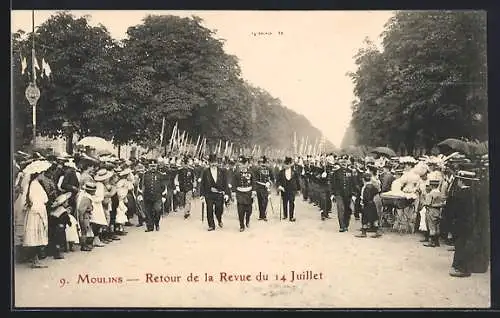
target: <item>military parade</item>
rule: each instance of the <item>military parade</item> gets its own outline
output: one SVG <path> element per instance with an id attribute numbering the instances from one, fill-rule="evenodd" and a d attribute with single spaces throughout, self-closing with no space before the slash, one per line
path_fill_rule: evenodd
<path id="1" fill-rule="evenodd" d="M 88 13 L 30 11 L 16 13 L 18 30 L 12 33 L 13 98 L 12 197 L 13 281 L 16 306 L 179 307 L 391 307 L 487 306 L 490 302 L 490 164 L 485 93 L 482 46 L 468 44 L 478 38 L 484 22 L 480 13 L 445 12 L 325 13 L 286 12 L 179 13 L 115 12 L 116 18 L 99 11 Z M 258 15 L 270 30 L 259 32 Z M 438 56 L 461 62 L 443 62 Z M 338 35 L 349 29 L 349 36 Z"/>

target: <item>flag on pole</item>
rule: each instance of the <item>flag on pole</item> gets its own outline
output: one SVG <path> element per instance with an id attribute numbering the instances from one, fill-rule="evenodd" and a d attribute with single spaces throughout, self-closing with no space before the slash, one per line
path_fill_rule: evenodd
<path id="1" fill-rule="evenodd" d="M 46 77 L 49 78 L 51 74 L 51 69 L 49 65 L 44 59 L 43 57 L 42 62 L 42 74 L 45 74 Z"/>
<path id="2" fill-rule="evenodd" d="M 161 132 L 160 137 L 160 147 L 162 146 L 163 142 L 164 133 L 165 125 L 165 117 L 163 117 L 162 124 Z M 42 61 L 42 66 L 44 62 L 45 61 Z"/>
<path id="3" fill-rule="evenodd" d="M 27 62 L 26 57 L 21 57 L 21 73 L 23 76 L 27 68 Z"/>

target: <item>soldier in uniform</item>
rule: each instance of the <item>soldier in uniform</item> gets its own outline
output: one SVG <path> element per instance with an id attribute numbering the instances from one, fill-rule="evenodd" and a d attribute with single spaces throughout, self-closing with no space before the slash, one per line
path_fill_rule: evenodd
<path id="1" fill-rule="evenodd" d="M 177 194 L 183 197 L 184 207 L 184 217 L 185 219 L 189 218 L 191 209 L 191 204 L 194 190 L 196 186 L 196 181 L 193 167 L 188 157 L 184 157 L 183 165 L 177 172 L 177 174 L 174 179 L 175 186 L 175 190 Z"/>
<path id="2" fill-rule="evenodd" d="M 208 231 L 215 231 L 214 212 L 217 219 L 219 227 L 223 228 L 222 218 L 224 202 L 229 200 L 230 190 L 227 180 L 227 175 L 224 170 L 218 167 L 217 158 L 215 154 L 209 154 L 209 164 L 211 165 L 202 172 L 200 188 L 200 199 L 202 202 L 206 202 L 207 214 L 207 221 L 209 226 Z"/>
<path id="3" fill-rule="evenodd" d="M 234 180 L 234 186 L 236 195 L 237 207 L 238 214 L 240 226 L 240 232 L 244 232 L 245 228 L 249 228 L 250 218 L 252 213 L 252 209 L 253 199 L 256 195 L 254 178 L 251 171 L 249 167 L 249 162 L 247 157 L 241 156 L 240 159 L 240 165 L 235 173 Z"/>
<path id="4" fill-rule="evenodd" d="M 350 169 L 349 170 L 347 160 L 343 158 L 339 162 L 341 167 L 333 173 L 330 182 L 330 192 L 332 193 L 331 200 L 335 198 L 338 214 L 340 232 L 344 232 L 348 231 L 349 224 L 352 211 L 351 212 L 350 204 L 355 188 L 355 180 Z"/>
<path id="5" fill-rule="evenodd" d="M 160 218 L 163 207 L 162 197 L 166 192 L 165 184 L 160 173 L 159 174 L 157 164 L 150 164 L 143 177 L 143 197 L 146 219 L 146 232 L 151 232 L 154 228 L 159 231 Z"/>
<path id="6" fill-rule="evenodd" d="M 267 217 L 266 213 L 269 199 L 272 176 L 271 172 L 267 165 L 267 158 L 264 156 L 259 160 L 260 166 L 256 167 L 255 175 L 256 181 L 256 186 L 257 199 L 259 210 L 259 220 L 267 221 Z"/>
<path id="7" fill-rule="evenodd" d="M 325 220 L 326 218 L 330 218 L 329 213 L 331 212 L 331 208 L 332 204 L 330 198 L 330 192 L 328 182 L 328 168 L 325 162 L 323 162 L 323 165 L 319 179 L 320 203 L 321 216 L 321 220 Z"/>

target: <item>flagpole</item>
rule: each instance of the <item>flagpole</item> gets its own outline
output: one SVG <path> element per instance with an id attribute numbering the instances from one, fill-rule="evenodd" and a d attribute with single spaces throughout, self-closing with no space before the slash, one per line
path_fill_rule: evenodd
<path id="1" fill-rule="evenodd" d="M 40 97 L 40 91 L 36 84 L 36 71 L 35 40 L 34 9 L 32 12 L 32 77 L 31 81 L 25 91 L 25 96 L 32 107 L 32 144 L 34 149 L 36 146 L 36 106 L 37 102 Z"/>

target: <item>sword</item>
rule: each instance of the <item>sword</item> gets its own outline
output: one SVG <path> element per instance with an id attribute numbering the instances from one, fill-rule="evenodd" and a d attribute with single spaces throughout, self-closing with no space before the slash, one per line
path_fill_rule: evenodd
<path id="1" fill-rule="evenodd" d="M 272 209 L 272 213 L 274 216 L 275 213 L 272 201 L 272 197 L 273 196 L 269 195 L 269 201 Z"/>

